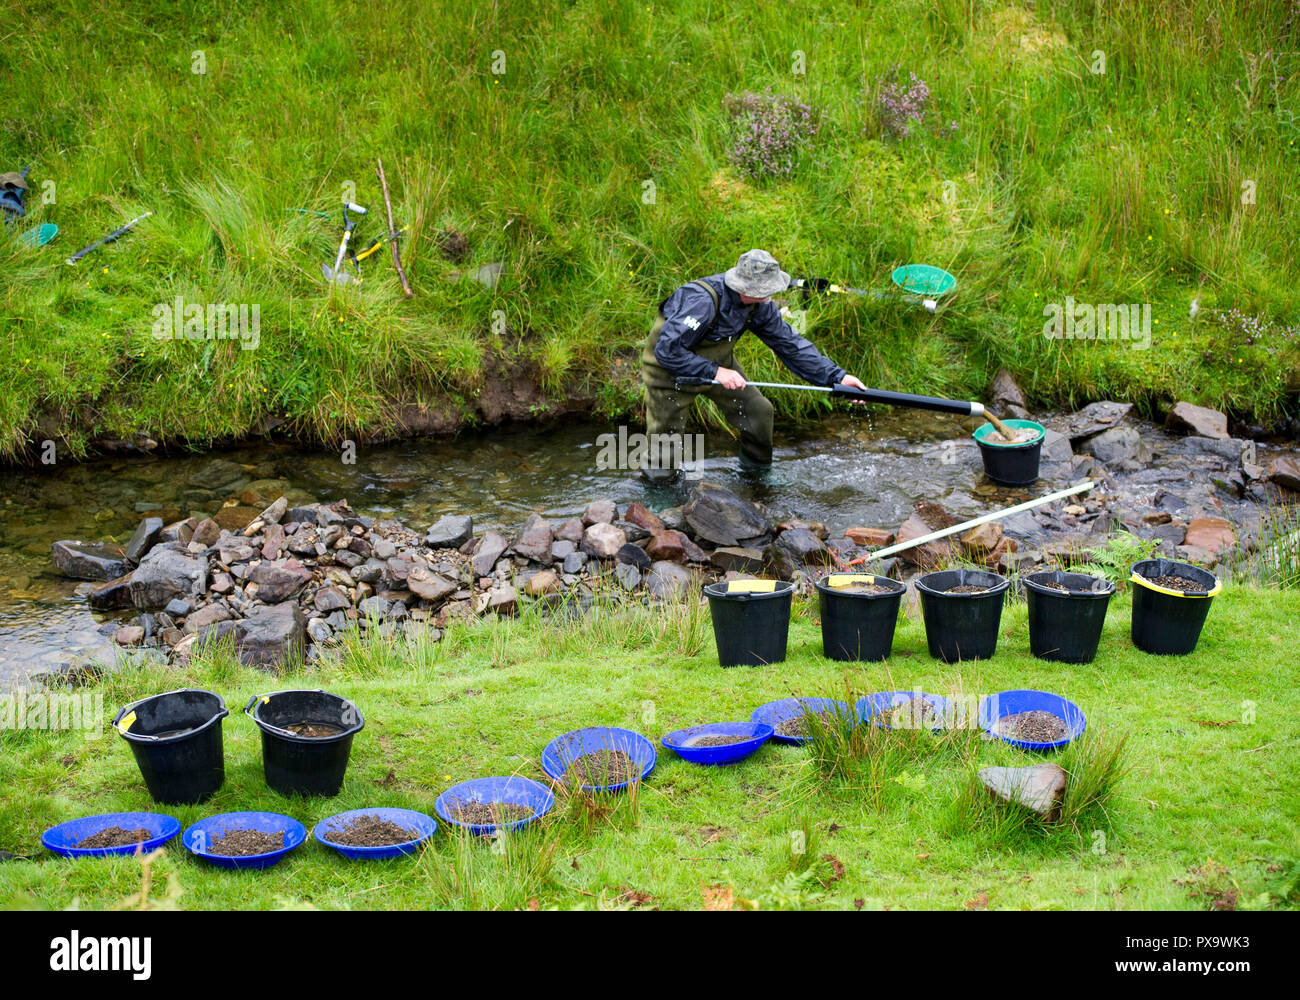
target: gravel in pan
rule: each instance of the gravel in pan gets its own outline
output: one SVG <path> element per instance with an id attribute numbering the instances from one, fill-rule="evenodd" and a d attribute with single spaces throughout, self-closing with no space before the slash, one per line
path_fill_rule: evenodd
<path id="1" fill-rule="evenodd" d="M 1065 739 L 1069 734 L 1069 729 L 1064 720 L 1052 713 L 1040 710 L 1035 710 L 1006 716 L 1000 719 L 994 727 L 994 731 L 1001 736 L 1027 743 L 1053 743 Z"/>

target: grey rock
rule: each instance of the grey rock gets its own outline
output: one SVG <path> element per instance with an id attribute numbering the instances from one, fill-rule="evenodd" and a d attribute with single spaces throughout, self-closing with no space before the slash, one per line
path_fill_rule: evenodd
<path id="1" fill-rule="evenodd" d="M 764 562 L 780 579 L 790 579 L 796 571 L 816 567 L 833 566 L 833 557 L 823 541 L 811 531 L 805 528 L 794 528 L 781 533 L 764 552 Z"/>
<path id="2" fill-rule="evenodd" d="M 615 557 L 619 565 L 630 565 L 635 567 L 639 570 L 649 569 L 652 561 L 645 549 L 629 542 L 620 548 Z"/>
<path id="3" fill-rule="evenodd" d="M 1065 435 L 1055 430 L 1045 428 L 1045 434 L 1040 453 L 1041 461 L 1052 462 L 1060 462 L 1069 461 L 1073 456 L 1073 450 L 1070 443 L 1070 439 Z"/>
<path id="4" fill-rule="evenodd" d="M 286 602 L 280 604 L 255 606 L 245 618 L 236 624 L 235 635 L 236 651 L 241 663 L 264 668 L 278 668 L 293 660 L 302 658 L 306 645 L 305 621 L 301 611 L 295 603 Z"/>
<path id="5" fill-rule="evenodd" d="M 130 586 L 131 574 L 127 573 L 113 580 L 94 588 L 87 596 L 87 601 L 90 607 L 99 610 L 114 610 L 131 606 Z"/>
<path id="6" fill-rule="evenodd" d="M 1181 400 L 1170 411 L 1166 420 L 1166 426 L 1172 430 L 1186 432 L 1209 438 L 1224 439 L 1229 438 L 1227 416 L 1221 412 L 1210 408 L 1198 406 Z"/>
<path id="7" fill-rule="evenodd" d="M 537 563 L 549 564 L 552 560 L 551 551 L 553 536 L 551 525 L 539 514 L 533 513 L 526 521 L 513 542 L 513 551 L 518 555 Z"/>
<path id="8" fill-rule="evenodd" d="M 387 616 L 389 609 L 389 602 L 378 596 L 372 596 L 361 601 L 357 608 L 360 618 L 367 619 L 381 620 Z"/>
<path id="9" fill-rule="evenodd" d="M 288 503 L 286 498 L 281 496 L 263 510 L 258 519 L 267 524 L 278 524 L 283 518 L 287 510 Z"/>
<path id="10" fill-rule="evenodd" d="M 138 563 L 149 550 L 159 541 L 163 526 L 163 520 L 158 517 L 146 517 L 141 521 L 125 548 L 126 558 L 133 564 Z"/>
<path id="11" fill-rule="evenodd" d="M 252 571 L 249 579 L 258 586 L 258 599 L 269 604 L 285 601 L 297 593 L 312 577 L 311 572 L 294 560 L 282 562 L 263 562 Z"/>
<path id="12" fill-rule="evenodd" d="M 617 516 L 617 506 L 610 500 L 597 500 L 591 502 L 587 507 L 582 518 L 582 522 L 585 528 L 599 523 L 610 524 Z"/>
<path id="13" fill-rule="evenodd" d="M 1185 446 L 1197 453 L 1215 455 L 1233 464 L 1241 462 L 1247 441 L 1228 437 L 1219 438 L 1191 435 L 1185 439 Z"/>
<path id="14" fill-rule="evenodd" d="M 324 614 L 350 607 L 350 602 L 346 594 L 337 586 L 329 585 L 319 589 L 314 596 L 313 601 L 315 607 Z"/>
<path id="15" fill-rule="evenodd" d="M 192 613 L 187 619 L 183 630 L 184 634 L 192 634 L 207 626 L 230 620 L 232 616 L 228 610 L 220 603 L 215 603 L 206 606 Z"/>
<path id="16" fill-rule="evenodd" d="M 1007 802 L 1024 806 L 1051 822 L 1058 815 L 1065 791 L 1067 776 L 1063 768 L 1055 762 L 1021 767 L 987 767 L 980 770 L 979 777 L 991 794 Z"/>
<path id="17" fill-rule="evenodd" d="M 581 551 L 594 558 L 603 559 L 613 559 L 627 542 L 627 537 L 621 529 L 614 527 L 612 523 L 597 521 L 586 528 L 581 544 Z"/>
<path id="18" fill-rule="evenodd" d="M 414 595 L 431 602 L 437 602 L 449 596 L 458 589 L 458 583 L 433 572 L 422 566 L 412 567 L 407 579 L 407 587 Z"/>
<path id="19" fill-rule="evenodd" d="M 1075 442 L 1113 427 L 1126 418 L 1132 409 L 1132 404 L 1109 401 L 1099 401 L 1088 405 L 1079 411 L 1066 417 L 1051 421 L 1051 426 Z"/>
<path id="20" fill-rule="evenodd" d="M 652 563 L 651 571 L 645 576 L 645 586 L 654 597 L 663 600 L 675 599 L 689 592 L 693 588 L 694 578 L 690 571 L 675 563 L 664 561 Z"/>
<path id="21" fill-rule="evenodd" d="M 110 581 L 122 576 L 128 571 L 124 548 L 104 543 L 88 543 L 72 540 L 59 540 L 51 545 L 51 557 L 56 568 L 64 576 L 73 579 L 97 581 Z"/>
<path id="22" fill-rule="evenodd" d="M 762 572 L 763 566 L 763 551 L 757 548 L 725 546 L 715 549 L 710 558 L 711 564 L 723 571 L 733 571 L 742 573 L 755 574 Z"/>
<path id="23" fill-rule="evenodd" d="M 196 525 L 190 541 L 206 547 L 215 544 L 221 533 L 221 528 L 213 518 L 205 518 Z"/>
<path id="24" fill-rule="evenodd" d="M 208 559 L 189 555 L 172 548 L 160 545 L 150 550 L 133 573 L 130 585 L 132 605 L 141 610 L 164 608 L 172 599 L 201 595 L 206 589 L 208 570 Z"/>
<path id="25" fill-rule="evenodd" d="M 580 573 L 588 558 L 585 553 L 579 552 L 572 552 L 564 558 L 563 569 L 565 574 L 572 575 Z"/>
<path id="26" fill-rule="evenodd" d="M 509 547 L 509 539 L 498 532 L 489 529 L 484 535 L 472 559 L 472 564 L 475 575 L 481 577 L 490 575 L 494 566 Z"/>
<path id="27" fill-rule="evenodd" d="M 1027 419 L 1029 415 L 1024 393 L 1009 372 L 1005 369 L 1000 369 L 996 374 L 990 388 L 989 397 L 992 407 L 999 417 L 1006 418 Z"/>
<path id="28" fill-rule="evenodd" d="M 642 577 L 641 569 L 635 564 L 619 561 L 615 566 L 615 575 L 618 582 L 625 590 L 630 591 L 634 590 L 640 585 Z"/>
<path id="29" fill-rule="evenodd" d="M 397 550 L 395 545 L 391 540 L 384 538 L 376 539 L 373 546 L 373 554 L 375 558 L 382 560 L 387 560 L 395 555 Z"/>
<path id="30" fill-rule="evenodd" d="M 177 598 L 168 602 L 163 610 L 167 614 L 175 618 L 183 618 L 190 614 L 193 608 L 192 602 Z"/>
<path id="31" fill-rule="evenodd" d="M 427 530 L 425 544 L 432 548 L 458 548 L 469 540 L 473 534 L 473 524 L 472 517 L 465 515 L 444 515 Z"/>
<path id="32" fill-rule="evenodd" d="M 1092 456 L 1109 466 L 1118 466 L 1125 462 L 1150 460 L 1151 454 L 1150 446 L 1146 445 L 1138 431 L 1129 425 L 1109 429 L 1083 441 L 1080 447 L 1081 453 Z"/>
<path id="33" fill-rule="evenodd" d="M 683 509 L 684 516 L 695 536 L 718 546 L 740 546 L 747 540 L 760 538 L 769 532 L 768 521 L 755 506 L 730 491 L 711 483 L 703 483 L 694 489 L 690 499 Z"/>
<path id="34" fill-rule="evenodd" d="M 323 619 L 315 618 L 309 621 L 306 626 L 307 632 L 313 642 L 320 643 L 328 642 L 333 636 L 333 631 Z"/>
<path id="35" fill-rule="evenodd" d="M 569 518 L 560 524 L 554 531 L 554 536 L 557 542 L 570 542 L 576 546 L 581 540 L 585 526 L 580 518 Z"/>
<path id="36" fill-rule="evenodd" d="M 552 543 L 551 550 L 552 561 L 562 561 L 571 553 L 577 550 L 576 543 L 569 540 L 557 540 Z"/>

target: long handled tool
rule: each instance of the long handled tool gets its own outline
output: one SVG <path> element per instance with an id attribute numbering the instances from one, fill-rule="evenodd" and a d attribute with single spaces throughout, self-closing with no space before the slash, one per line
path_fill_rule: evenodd
<path id="1" fill-rule="evenodd" d="M 380 180 L 387 214 L 389 239 L 392 249 L 394 265 L 402 284 L 406 298 L 410 299 L 414 296 L 400 260 L 397 238 L 398 234 L 396 229 L 387 186 L 381 159 L 377 156 L 377 172 Z"/>
<path id="2" fill-rule="evenodd" d="M 746 384 L 761 388 L 786 389 L 827 393 L 833 397 L 865 402 L 874 402 L 925 410 L 953 413 L 965 416 L 986 416 L 986 411 L 982 403 L 967 402 L 875 389 L 859 389 L 843 384 L 827 387 L 798 384 L 759 382 L 747 382 Z M 693 377 L 682 377 L 675 380 L 677 388 L 715 384 L 720 384 L 715 380 Z"/>
<path id="3" fill-rule="evenodd" d="M 91 244 L 78 251 L 66 260 L 66 265 L 74 265 L 82 258 L 101 246 L 115 241 L 125 234 L 138 223 L 154 214 L 152 211 L 143 214 Z"/>
<path id="4" fill-rule="evenodd" d="M 321 268 L 324 276 L 327 280 L 341 284 L 345 284 L 353 280 L 351 275 L 341 270 L 343 260 L 347 254 L 352 235 L 358 222 L 350 213 L 360 216 L 367 215 L 367 209 L 354 203 L 345 202 L 343 206 L 344 232 L 333 268 L 326 264 L 322 264 Z"/>
<path id="5" fill-rule="evenodd" d="M 1018 513 L 1092 489 L 1095 483 L 1088 480 L 1064 489 L 930 533 L 904 542 L 878 549 L 850 561 L 848 565 L 859 565 L 868 561 L 887 557 L 902 551 Z"/>

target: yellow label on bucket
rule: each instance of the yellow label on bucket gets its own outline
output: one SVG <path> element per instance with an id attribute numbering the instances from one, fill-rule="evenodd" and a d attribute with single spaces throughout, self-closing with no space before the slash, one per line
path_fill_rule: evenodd
<path id="1" fill-rule="evenodd" d="M 857 584 L 862 584 L 871 585 L 875 583 L 875 578 L 873 575 L 861 574 L 831 574 L 826 579 L 827 585 L 833 588 Z"/>
<path id="2" fill-rule="evenodd" d="M 132 711 L 122 718 L 118 724 L 118 728 L 121 733 L 126 733 L 136 720 L 136 713 Z"/>
<path id="3" fill-rule="evenodd" d="M 777 581 L 771 580 L 742 580 L 729 583 L 727 589 L 728 593 L 769 593 L 775 591 Z"/>
<path id="4" fill-rule="evenodd" d="M 264 704 L 269 704 L 269 696 L 263 696 L 260 701 Z"/>

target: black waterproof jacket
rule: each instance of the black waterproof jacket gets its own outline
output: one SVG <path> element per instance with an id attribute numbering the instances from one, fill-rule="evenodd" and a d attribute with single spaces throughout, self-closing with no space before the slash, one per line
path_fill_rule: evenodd
<path id="1" fill-rule="evenodd" d="M 795 375 L 814 385 L 826 386 L 840 383 L 847 373 L 825 356 L 808 340 L 797 333 L 781 317 L 779 308 L 771 301 L 759 304 L 746 305 L 740 301 L 739 295 L 725 285 L 723 273 L 701 278 L 719 294 L 716 321 L 714 303 L 707 291 L 692 283 L 679 288 L 662 303 L 661 312 L 665 320 L 655 347 L 656 360 L 671 374 L 678 377 L 715 378 L 718 365 L 701 357 L 692 350 L 698 344 L 734 340 L 747 330 L 753 331 Z"/>

